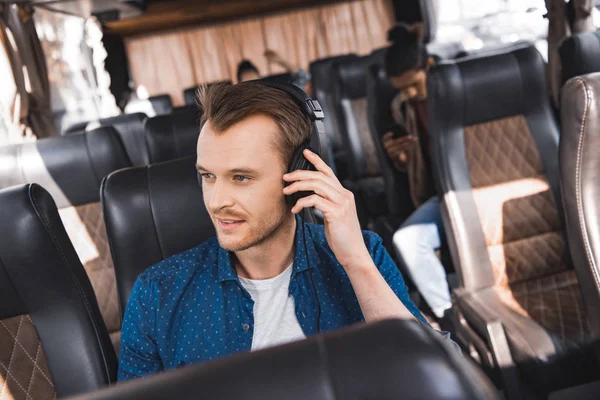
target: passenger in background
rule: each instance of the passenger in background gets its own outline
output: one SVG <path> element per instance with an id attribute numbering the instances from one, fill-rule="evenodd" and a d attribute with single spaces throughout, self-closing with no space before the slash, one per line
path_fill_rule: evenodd
<path id="1" fill-rule="evenodd" d="M 243 60 L 238 64 L 237 77 L 237 82 L 244 82 L 250 80 L 255 80 L 260 78 L 259 72 L 257 68 L 251 61 L 247 60 Z"/>
<path id="2" fill-rule="evenodd" d="M 393 42 L 386 53 L 385 64 L 388 76 L 395 87 L 400 90 L 391 103 L 391 112 L 399 129 L 388 132 L 382 138 L 384 148 L 398 170 L 408 173 L 411 199 L 417 208 L 394 235 L 393 241 L 400 260 L 406 267 L 419 291 L 436 316 L 441 319 L 451 306 L 451 300 L 445 270 L 435 251 L 440 248 L 444 237 L 444 231 L 439 206 L 439 199 L 436 195 L 432 178 L 428 150 L 427 103 L 426 72 L 433 62 L 424 44 L 418 40 L 419 32 L 404 25 L 398 25 L 388 32 L 388 39 Z M 448 319 L 439 322 L 449 323 Z"/>
<path id="3" fill-rule="evenodd" d="M 278 65 L 284 68 L 286 72 L 292 74 L 292 83 L 302 89 L 310 95 L 312 91 L 311 80 L 311 75 L 301 68 L 295 67 L 290 63 L 274 51 L 267 49 L 264 54 L 268 62 L 274 64 Z M 238 82 L 242 82 L 261 78 L 261 75 L 255 65 L 248 60 L 242 60 L 238 66 L 237 76 Z"/>

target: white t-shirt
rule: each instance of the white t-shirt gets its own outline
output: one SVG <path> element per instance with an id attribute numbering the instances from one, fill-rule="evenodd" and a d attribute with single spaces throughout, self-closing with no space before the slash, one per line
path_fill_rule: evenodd
<path id="1" fill-rule="evenodd" d="M 249 293 L 254 301 L 254 329 L 251 349 L 255 350 L 306 338 L 296 316 L 294 299 L 289 293 L 289 285 L 292 273 L 292 264 L 281 274 L 273 278 L 262 280 L 255 280 L 239 277 L 240 282 Z"/>

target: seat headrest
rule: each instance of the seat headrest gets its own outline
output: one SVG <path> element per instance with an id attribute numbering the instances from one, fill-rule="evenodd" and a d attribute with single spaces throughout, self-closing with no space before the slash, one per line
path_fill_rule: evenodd
<path id="1" fill-rule="evenodd" d="M 35 183 L 10 187 L 0 190 L 0 273 L 0 320 L 21 316 L 30 317 L 41 342 L 38 354 L 44 354 L 47 360 L 55 390 L 60 397 L 89 391 L 105 386 L 116 379 L 117 360 L 90 282 L 61 221 L 56 205 L 48 192 Z M 34 339 L 30 333 L 24 333 L 19 338 L 31 344 Z M 24 364 L 12 363 L 17 373 L 23 373 Z"/>
<path id="2" fill-rule="evenodd" d="M 309 68 L 313 84 L 313 89 L 315 92 L 315 97 L 321 102 L 319 98 L 319 93 L 331 93 L 333 90 L 333 82 L 334 66 L 339 63 L 343 63 L 359 58 L 356 54 L 352 53 L 346 55 L 336 56 L 318 60 L 311 63 L 310 64 Z"/>
<path id="3" fill-rule="evenodd" d="M 163 115 L 148 119 L 145 126 L 146 136 L 146 142 L 148 150 L 150 163 L 158 163 L 184 157 L 195 156 L 196 152 L 196 145 L 200 130 L 200 114 L 197 107 L 185 107 L 173 111 L 170 115 Z"/>
<path id="4" fill-rule="evenodd" d="M 527 114 L 538 108 L 548 107 L 548 94 L 544 61 L 534 46 L 525 46 L 508 52 L 481 57 L 467 58 L 455 61 L 446 61 L 435 66 L 430 70 L 427 82 L 429 98 L 444 99 L 445 109 L 440 111 L 438 118 L 447 120 L 460 125 L 466 126 L 520 114 Z"/>
<path id="5" fill-rule="evenodd" d="M 142 167 L 124 169 L 108 176 L 102 184 L 101 197 L 105 222 L 117 278 L 117 286 L 122 313 L 124 312 L 131 289 L 138 275 L 152 265 L 175 254 L 198 245 L 215 235 L 214 226 L 204 206 L 202 191 L 198 184 L 194 157 L 189 157 L 163 163 Z"/>
<path id="6" fill-rule="evenodd" d="M 561 75 L 563 84 L 568 80 L 576 76 L 587 74 L 595 72 L 600 72 L 600 32 L 587 32 L 575 34 L 563 40 L 559 47 L 559 52 L 561 63 Z"/>
<path id="7" fill-rule="evenodd" d="M 342 96 L 351 99 L 366 98 L 367 87 L 366 89 L 366 75 L 368 67 L 374 63 L 378 63 L 382 61 L 381 52 L 380 50 L 366 56 L 359 57 L 335 64 L 337 74 L 338 84 L 341 90 Z"/>
<path id="8" fill-rule="evenodd" d="M 134 165 L 146 165 L 149 163 L 148 158 L 147 149 L 144 137 L 144 127 L 147 117 L 144 113 L 134 113 L 130 114 L 124 114 L 116 116 L 74 125 L 65 131 L 65 135 L 75 134 L 94 129 L 98 127 L 106 127 L 113 126 L 119 135 L 127 153 L 131 161 Z"/>
<path id="9" fill-rule="evenodd" d="M 59 208 L 85 204 L 99 201 L 99 190 L 102 179 L 113 171 L 131 166 L 131 164 L 118 135 L 112 127 L 104 127 L 80 134 L 42 139 L 36 142 L 11 145 L 0 147 L 0 188 L 27 183 L 36 183 L 45 187 L 51 194 Z"/>
<path id="10" fill-rule="evenodd" d="M 207 398 L 216 400 L 235 399 L 276 399 L 283 398 L 291 400 L 307 399 L 322 400 L 335 398 L 348 400 L 367 399 L 461 399 L 466 400 L 499 398 L 497 393 L 485 376 L 460 354 L 446 345 L 435 331 L 414 321 L 389 320 L 361 325 L 313 337 L 297 342 L 253 352 L 241 354 L 201 365 L 191 366 L 115 386 L 111 388 L 79 397 L 80 400 L 121 399 L 138 398 L 157 399 L 162 398 L 193 399 L 200 392 Z"/>

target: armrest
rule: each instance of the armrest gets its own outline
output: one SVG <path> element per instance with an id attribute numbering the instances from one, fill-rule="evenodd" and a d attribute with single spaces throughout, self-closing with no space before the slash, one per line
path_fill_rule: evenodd
<path id="1" fill-rule="evenodd" d="M 493 287 L 488 287 L 477 291 L 471 292 L 461 289 L 455 290 L 455 299 L 456 305 L 470 326 L 483 337 L 489 337 L 488 326 L 497 321 L 501 322 L 505 333 L 512 356 L 517 363 L 549 358 L 555 354 L 557 349 L 548 331 L 535 321 L 515 311 L 502 301 Z"/>

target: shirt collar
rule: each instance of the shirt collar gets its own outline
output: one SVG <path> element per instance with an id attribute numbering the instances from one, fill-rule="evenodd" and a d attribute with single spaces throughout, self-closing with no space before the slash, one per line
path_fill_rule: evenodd
<path id="1" fill-rule="evenodd" d="M 293 263 L 292 277 L 299 273 L 314 267 L 318 260 L 311 233 L 300 217 L 296 215 L 295 251 Z M 218 282 L 231 281 L 237 281 L 238 279 L 232 260 L 232 254 L 218 245 L 218 258 L 216 274 L 216 278 Z M 304 233 L 306 240 L 306 251 L 305 248 Z"/>

